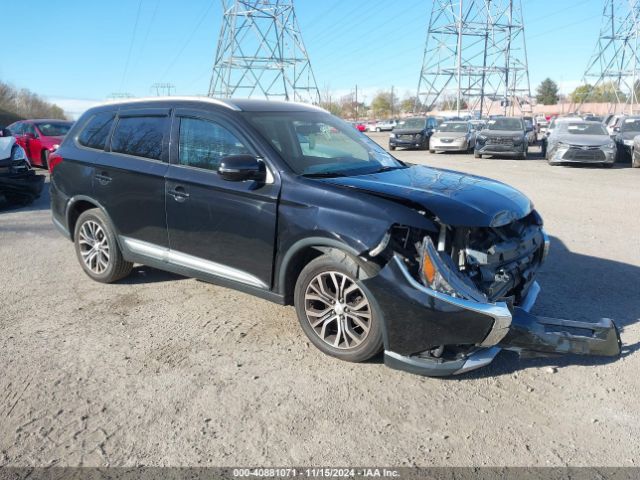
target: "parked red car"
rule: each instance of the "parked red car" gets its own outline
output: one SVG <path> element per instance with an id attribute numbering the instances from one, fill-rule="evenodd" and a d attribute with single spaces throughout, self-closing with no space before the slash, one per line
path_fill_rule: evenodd
<path id="1" fill-rule="evenodd" d="M 362 123 L 357 123 L 356 125 L 356 129 L 360 132 L 365 132 L 367 129 L 366 125 Z"/>
<path id="2" fill-rule="evenodd" d="M 48 168 L 48 161 L 50 153 L 56 150 L 73 124 L 73 122 L 61 120 L 27 120 L 16 122 L 9 126 L 8 129 L 16 139 L 17 143 L 24 149 L 31 164 L 44 168 Z"/>

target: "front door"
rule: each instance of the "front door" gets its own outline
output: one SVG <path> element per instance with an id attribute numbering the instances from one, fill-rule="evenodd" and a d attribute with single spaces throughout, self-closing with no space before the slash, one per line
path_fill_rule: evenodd
<path id="1" fill-rule="evenodd" d="M 270 288 L 275 244 L 279 180 L 269 172 L 267 182 L 261 183 L 252 180 L 237 182 L 223 180 L 217 172 L 221 159 L 228 155 L 249 154 L 261 157 L 256 148 L 241 132 L 242 128 L 225 115 L 184 109 L 176 111 L 172 139 L 172 157 L 166 180 L 166 206 L 170 253 L 170 261 L 204 274 L 264 289 Z"/>

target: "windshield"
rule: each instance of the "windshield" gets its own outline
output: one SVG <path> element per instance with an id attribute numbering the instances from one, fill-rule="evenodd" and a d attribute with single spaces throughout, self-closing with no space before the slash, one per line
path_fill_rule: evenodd
<path id="1" fill-rule="evenodd" d="M 465 123 L 442 123 L 437 130 L 437 131 L 442 132 L 467 132 L 468 128 L 467 124 Z"/>
<path id="2" fill-rule="evenodd" d="M 509 131 L 520 130 L 524 130 L 523 124 L 521 119 L 515 118 L 497 118 L 499 119 L 490 120 L 488 123 L 488 130 L 502 130 Z"/>
<path id="3" fill-rule="evenodd" d="M 622 132 L 640 132 L 640 118 L 636 118 L 632 119 L 625 119 L 620 128 L 621 133 Z"/>
<path id="4" fill-rule="evenodd" d="M 398 128 L 403 129 L 423 129 L 426 124 L 426 118 L 410 118 L 398 124 Z"/>
<path id="5" fill-rule="evenodd" d="M 580 135 L 608 135 L 603 125 L 596 123 L 592 124 L 586 123 L 567 123 L 561 125 L 561 132 L 566 133 Z"/>
<path id="6" fill-rule="evenodd" d="M 45 136 L 65 136 L 70 129 L 72 124 L 67 122 L 47 122 L 45 123 L 38 123 L 37 126 L 41 133 Z"/>
<path id="7" fill-rule="evenodd" d="M 369 174 L 393 168 L 404 168 L 403 164 L 395 159 L 381 147 L 367 137 L 354 130 L 348 124 L 329 114 L 320 112 L 270 112 L 264 113 L 246 112 L 244 116 L 279 153 L 292 170 L 298 174 L 310 176 L 344 176 Z"/>

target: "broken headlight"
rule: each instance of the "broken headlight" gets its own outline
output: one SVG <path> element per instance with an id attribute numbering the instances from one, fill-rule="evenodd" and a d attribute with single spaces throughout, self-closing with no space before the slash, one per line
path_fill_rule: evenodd
<path id="1" fill-rule="evenodd" d="M 11 157 L 12 162 L 13 161 L 18 161 L 23 160 L 28 162 L 28 159 L 27 159 L 25 150 L 20 146 L 16 145 L 13 149 Z"/>
<path id="2" fill-rule="evenodd" d="M 457 269 L 450 256 L 443 252 L 442 253 L 437 251 L 430 237 L 425 236 L 421 249 L 420 273 L 423 284 L 435 291 L 441 293 L 451 296 L 484 303 L 487 303 L 487 297 L 477 289 L 470 279 L 464 277 Z"/>

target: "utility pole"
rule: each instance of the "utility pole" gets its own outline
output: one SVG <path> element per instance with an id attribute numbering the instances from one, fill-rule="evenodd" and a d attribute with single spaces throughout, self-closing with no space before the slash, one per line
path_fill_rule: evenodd
<path id="1" fill-rule="evenodd" d="M 391 105 L 391 114 L 392 120 L 394 117 L 394 109 L 395 111 L 394 104 L 394 87 L 392 84 L 391 91 L 391 97 L 390 101 Z"/>
<path id="2" fill-rule="evenodd" d="M 158 82 L 153 84 L 150 88 L 151 90 L 156 92 L 156 96 L 171 96 L 171 91 L 175 91 L 176 86 L 170 83 L 164 83 Z"/>
<path id="3" fill-rule="evenodd" d="M 513 112 L 529 113 L 532 107 L 521 0 L 437 0 L 432 4 L 421 72 L 417 89 L 416 111 L 421 105 L 423 111 L 428 111 L 447 98 L 456 98 L 456 108 L 460 116 L 464 100 L 469 111 L 479 111 L 481 115 L 489 114 L 496 102 L 504 113 L 510 104 Z"/>
<path id="4" fill-rule="evenodd" d="M 294 10 L 293 0 L 221 0 L 223 11 L 223 18 L 208 96 L 227 98 L 231 97 L 275 99 L 306 102 L 316 104 L 320 103 L 320 95 Z"/>
<path id="5" fill-rule="evenodd" d="M 359 113 L 358 94 L 358 86 L 356 83 L 355 88 L 355 121 L 358 122 L 359 118 Z"/>
<path id="6" fill-rule="evenodd" d="M 608 94 L 611 113 L 628 110 L 631 114 L 634 105 L 637 101 L 636 88 L 636 82 L 638 78 L 638 43 L 640 12 L 640 0 L 604 0 L 603 11 L 603 17 L 599 37 L 595 51 L 589 62 L 584 75 L 584 83 L 593 85 L 591 90 L 577 107 L 579 109 L 595 89 L 601 89 L 604 94 Z"/>

